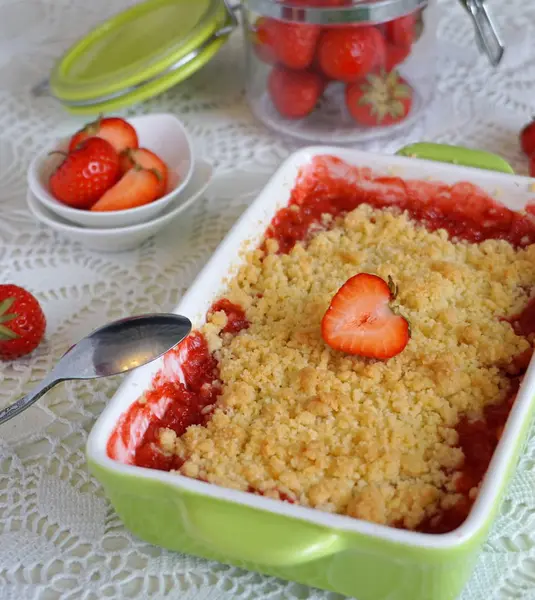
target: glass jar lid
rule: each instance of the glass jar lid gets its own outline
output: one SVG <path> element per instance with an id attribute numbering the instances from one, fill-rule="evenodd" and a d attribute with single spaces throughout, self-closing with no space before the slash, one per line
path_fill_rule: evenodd
<path id="1" fill-rule="evenodd" d="M 327 5 L 321 7 L 321 1 L 314 6 L 307 6 L 302 3 L 295 3 L 290 0 L 285 1 L 271 0 L 244 0 L 243 5 L 261 15 L 291 22 L 325 25 L 342 24 L 361 22 L 373 24 L 378 24 L 398 18 L 419 10 L 428 4 L 428 0 L 354 0 L 339 6 Z"/>
<path id="2" fill-rule="evenodd" d="M 70 48 L 54 67 L 49 80 L 49 92 L 73 112 L 82 113 L 115 109 L 147 98 L 162 92 L 188 77 L 207 63 L 226 40 L 237 24 L 235 15 L 226 3 L 219 0 L 148 0 L 116 15 L 96 28 Z"/>

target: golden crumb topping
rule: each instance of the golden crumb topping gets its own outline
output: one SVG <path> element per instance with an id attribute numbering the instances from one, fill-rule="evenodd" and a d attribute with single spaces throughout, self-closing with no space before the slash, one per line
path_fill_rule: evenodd
<path id="1" fill-rule="evenodd" d="M 251 250 L 237 276 L 231 281 L 225 297 L 243 307 L 251 326 L 234 337 L 225 334 L 215 339 L 227 321 L 217 312 L 204 329 L 219 364 L 223 390 L 208 426 L 191 426 L 180 439 L 163 433 L 161 444 L 185 460 L 181 473 L 240 490 L 255 489 L 269 497 L 285 497 L 307 506 L 377 522 L 415 528 L 423 519 L 456 502 L 455 477 L 464 460 L 455 428 L 461 416 L 480 417 L 485 406 L 505 400 L 511 383 L 503 370 L 513 357 L 531 346 L 500 318 L 520 312 L 528 300 L 528 291 L 535 280 L 535 246 L 518 251 L 505 241 L 489 240 L 477 245 L 450 241 L 445 231 L 428 232 L 403 214 L 362 205 L 305 244 L 299 242 L 289 254 L 276 254 L 277 242 L 269 239 L 266 251 Z M 319 324 L 334 294 L 347 279 L 360 272 L 374 273 L 386 280 L 390 275 L 399 287 L 398 304 L 411 326 L 412 336 L 404 352 L 384 363 L 333 351 L 322 339 Z"/>

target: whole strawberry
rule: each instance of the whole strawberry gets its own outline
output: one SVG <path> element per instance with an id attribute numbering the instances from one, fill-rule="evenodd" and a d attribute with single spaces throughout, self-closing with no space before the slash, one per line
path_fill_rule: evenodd
<path id="1" fill-rule="evenodd" d="M 93 137 L 81 142 L 76 149 L 69 153 L 49 179 L 49 188 L 54 197 L 61 202 L 72 207 L 82 209 L 88 209 L 99 200 L 102 195 L 117 182 L 120 176 L 119 161 L 119 156 L 111 144 L 105 140 L 97 137 Z"/>
<path id="2" fill-rule="evenodd" d="M 385 24 L 386 34 L 387 41 L 397 46 L 410 48 L 415 39 L 416 27 L 416 15 L 406 15 L 406 16 L 398 18 Z"/>
<path id="3" fill-rule="evenodd" d="M 321 76 L 316 73 L 307 71 L 295 71 L 281 67 L 273 67 L 268 79 L 268 90 L 273 103 L 278 112 L 284 117 L 291 119 L 303 118 L 313 111 L 323 91 L 325 84 Z"/>
<path id="4" fill-rule="evenodd" d="M 521 132 L 520 136 L 520 140 L 522 149 L 527 156 L 532 156 L 535 152 L 535 119 L 534 119 L 524 127 Z"/>
<path id="5" fill-rule="evenodd" d="M 12 360 L 30 353 L 37 348 L 43 338 L 46 326 L 45 316 L 36 298 L 30 293 L 21 287 L 11 284 L 0 284 L 0 360 Z"/>
<path id="6" fill-rule="evenodd" d="M 133 126 L 123 119 L 116 117 L 101 118 L 88 124 L 83 128 L 74 134 L 69 145 L 69 152 L 73 151 L 84 141 L 92 137 L 99 137 L 109 142 L 115 149 L 119 153 L 128 148 L 138 148 L 138 137 L 136 131 Z"/>
<path id="7" fill-rule="evenodd" d="M 384 64 L 386 52 L 385 41 L 380 31 L 376 27 L 361 26 L 357 27 L 334 27 L 324 30 L 318 43 L 317 60 L 321 71 L 330 79 L 351 83 L 360 80 L 374 69 Z"/>
<path id="8" fill-rule="evenodd" d="M 386 43 L 386 56 L 385 60 L 384 69 L 386 72 L 390 72 L 394 70 L 397 66 L 405 61 L 409 57 L 411 49 L 410 47 L 398 46 L 388 43 Z"/>
<path id="9" fill-rule="evenodd" d="M 400 122 L 407 118 L 412 108 L 413 91 L 409 84 L 395 71 L 388 73 L 370 74 L 362 81 L 346 86 L 346 102 L 349 113 L 360 125 L 371 127 L 392 125 Z"/>
<path id="10" fill-rule="evenodd" d="M 320 30 L 319 26 L 307 24 L 289 23 L 270 18 L 261 17 L 255 24 L 255 50 L 259 58 L 265 62 L 272 64 L 279 63 L 291 69 L 305 69 L 312 63 Z"/>

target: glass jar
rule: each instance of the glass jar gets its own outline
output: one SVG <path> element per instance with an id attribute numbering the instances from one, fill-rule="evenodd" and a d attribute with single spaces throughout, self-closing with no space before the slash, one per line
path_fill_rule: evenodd
<path id="1" fill-rule="evenodd" d="M 246 92 L 253 113 L 272 130 L 308 143 L 325 143 L 350 144 L 393 133 L 414 123 L 431 100 L 435 87 L 436 3 L 425 0 L 245 0 L 242 4 L 247 59 Z"/>

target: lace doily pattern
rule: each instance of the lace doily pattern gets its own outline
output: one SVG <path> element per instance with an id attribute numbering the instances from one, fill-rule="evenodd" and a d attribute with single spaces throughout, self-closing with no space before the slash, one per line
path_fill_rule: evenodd
<path id="1" fill-rule="evenodd" d="M 107 16 L 135 3 L 127 0 L 0 0 L 0 281 L 17 283 L 33 291 L 41 300 L 48 319 L 47 339 L 31 357 L 0 366 L 0 406 L 5 406 L 29 389 L 77 339 L 107 320 L 144 311 L 172 309 L 212 251 L 277 166 L 294 149 L 254 121 L 244 101 L 241 39 L 238 32 L 210 64 L 181 86 L 124 113 L 133 114 L 163 111 L 177 113 L 192 134 L 196 151 L 216 166 L 215 182 L 185 217 L 136 251 L 114 255 L 95 254 L 36 225 L 25 207 L 26 169 L 33 154 L 53 138 L 75 129 L 83 120 L 67 115 L 52 98 L 33 98 L 29 90 L 47 74 L 55 59 L 78 37 Z M 86 469 L 84 449 L 89 429 L 119 383 L 116 379 L 89 383 L 68 383 L 53 390 L 36 405 L 0 430 L 0 600 L 137 598 L 194 600 L 287 599 L 336 600 L 339 596 L 184 555 L 170 553 L 137 540 L 126 531 Z M 436 99 L 426 116 L 400 137 L 363 144 L 364 149 L 389 153 L 410 142 L 430 140 L 483 148 L 504 155 L 519 173 L 527 173 L 527 162 L 518 148 L 517 133 L 532 112 L 535 89 L 535 4 L 519 0 L 502 3 L 490 0 L 508 48 L 502 66 L 494 72 L 476 51 L 471 24 L 464 10 L 453 0 L 441 1 L 440 50 Z M 535 434 L 534 430 L 500 513 L 461 600 L 535 600 Z"/>

